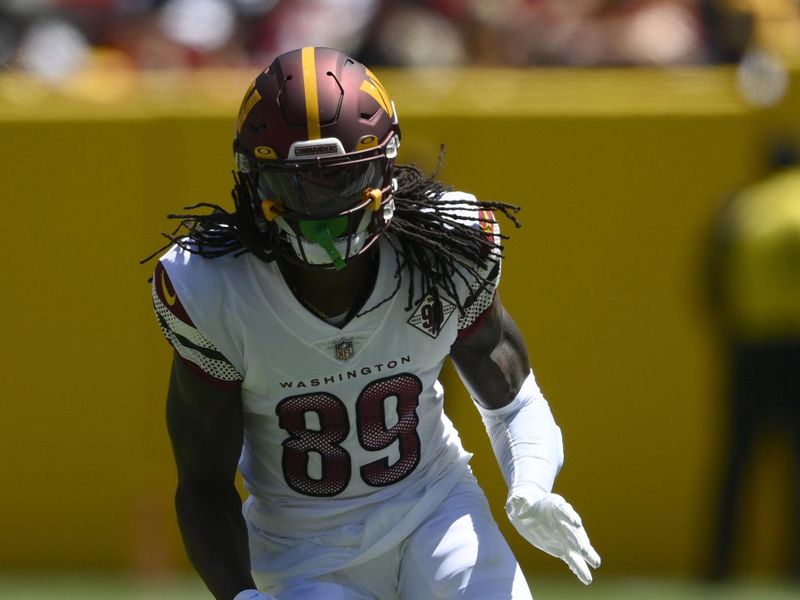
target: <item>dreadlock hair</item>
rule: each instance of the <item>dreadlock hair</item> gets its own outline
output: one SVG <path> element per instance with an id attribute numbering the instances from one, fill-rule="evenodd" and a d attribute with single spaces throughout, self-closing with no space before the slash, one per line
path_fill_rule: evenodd
<path id="1" fill-rule="evenodd" d="M 413 165 L 395 165 L 396 190 L 393 195 L 395 205 L 394 214 L 383 234 L 396 250 L 398 258 L 395 276 L 397 282 L 394 292 L 371 310 L 392 298 L 399 289 L 403 270 L 408 274 L 410 282 L 406 310 L 411 310 L 429 297 L 436 301 L 443 296 L 452 302 L 462 314 L 497 274 L 503 249 L 502 243 L 485 234 L 481 227 L 470 226 L 476 218 L 458 217 L 459 213 L 479 214 L 478 225 L 494 223 L 491 216 L 479 211 L 500 212 L 516 226 L 521 227 L 515 215 L 521 207 L 507 203 L 467 199 L 441 200 L 442 194 L 453 188 L 437 180 L 445 151 L 442 147 L 438 167 L 429 176 Z M 232 194 L 235 209 L 231 213 L 216 204 L 198 203 L 184 210 L 210 209 L 209 213 L 168 214 L 168 218 L 180 222 L 173 232 L 162 234 L 169 242 L 141 262 L 148 261 L 174 244 L 192 253 L 211 259 L 231 254 L 238 256 L 248 252 L 265 262 L 273 262 L 281 253 L 278 227 L 257 219 L 257 194 L 250 179 L 235 173 Z M 467 274 L 472 278 L 472 292 L 464 302 L 458 298 L 456 284 L 458 278 L 469 285 Z"/>

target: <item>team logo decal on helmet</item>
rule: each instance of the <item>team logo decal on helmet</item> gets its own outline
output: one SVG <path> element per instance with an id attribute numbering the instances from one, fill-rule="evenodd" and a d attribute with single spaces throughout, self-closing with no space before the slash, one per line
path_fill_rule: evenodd
<path id="1" fill-rule="evenodd" d="M 399 145 L 400 131 L 394 105 L 378 78 L 362 64 L 335 49 L 306 47 L 280 55 L 254 81 L 245 93 L 236 122 L 234 152 L 240 175 L 247 178 L 255 196 L 252 207 L 262 227 L 277 227 L 280 231 L 285 257 L 305 263 L 343 268 L 348 259 L 366 250 L 386 228 L 393 215 L 393 167 Z"/>

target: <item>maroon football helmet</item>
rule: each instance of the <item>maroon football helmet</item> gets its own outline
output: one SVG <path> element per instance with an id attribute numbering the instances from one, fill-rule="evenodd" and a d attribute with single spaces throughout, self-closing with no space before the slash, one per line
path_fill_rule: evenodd
<path id="1" fill-rule="evenodd" d="M 346 260 L 366 250 L 386 228 L 393 214 L 393 166 L 399 145 L 400 131 L 393 102 L 373 73 L 363 65 L 335 49 L 307 47 L 282 54 L 251 84 L 242 102 L 236 124 L 234 151 L 240 175 L 248 178 L 257 196 L 254 208 L 257 220 L 263 225 L 273 224 L 280 228 L 282 237 L 304 263 L 330 265 L 343 269 Z"/>

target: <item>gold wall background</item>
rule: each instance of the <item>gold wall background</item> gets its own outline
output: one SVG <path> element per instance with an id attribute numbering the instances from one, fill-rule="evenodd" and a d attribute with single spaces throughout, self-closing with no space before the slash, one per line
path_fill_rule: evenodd
<path id="1" fill-rule="evenodd" d="M 381 72 L 382 80 L 395 99 L 403 128 L 402 160 L 433 169 L 441 142 L 448 147 L 442 178 L 484 198 L 520 203 L 524 228 L 510 232 L 501 294 L 526 336 L 537 376 L 564 431 L 567 461 L 555 488 L 576 506 L 605 562 L 598 576 L 624 573 L 689 575 L 698 572 L 708 546 L 724 417 L 717 349 L 703 308 L 700 263 L 707 228 L 720 197 L 761 173 L 764 136 L 780 126 L 798 131 L 800 112 L 797 81 L 781 104 L 767 110 L 747 106 L 735 92 L 735 73 L 729 69 L 552 71 Z M 146 574 L 186 567 L 172 513 L 173 468 L 162 416 L 170 354 L 151 313 L 147 278 L 152 267 L 137 262 L 160 245 L 166 213 L 199 201 L 229 203 L 232 121 L 252 73 L 210 73 L 87 77 L 55 90 L 13 74 L 0 78 L 0 184 L 4 229 L 0 422 L 2 493 L 0 504 L 0 567 L 7 569 L 131 569 Z M 740 558 L 747 569 L 763 573 L 777 569 L 788 511 L 781 475 L 788 467 L 777 446 L 762 452 L 761 469 L 747 492 L 754 512 L 742 531 L 749 545 Z M 507 525 L 502 510 L 505 493 L 479 419 L 450 369 L 444 373 L 449 405 L 499 518 L 523 564 L 535 573 L 566 572 L 558 562 L 525 545 Z"/>

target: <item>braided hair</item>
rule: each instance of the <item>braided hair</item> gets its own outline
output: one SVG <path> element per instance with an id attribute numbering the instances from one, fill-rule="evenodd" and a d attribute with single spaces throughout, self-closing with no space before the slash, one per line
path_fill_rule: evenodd
<path id="1" fill-rule="evenodd" d="M 406 310 L 410 310 L 431 296 L 435 301 L 443 296 L 455 304 L 462 314 L 477 295 L 474 291 L 465 301 L 459 299 L 456 286 L 458 278 L 468 284 L 467 275 L 482 288 L 496 276 L 503 249 L 502 243 L 456 216 L 457 212 L 468 211 L 480 215 L 477 220 L 480 225 L 493 223 L 492 217 L 479 211 L 500 212 L 517 227 L 521 227 L 515 215 L 521 207 L 507 203 L 463 198 L 445 200 L 441 196 L 452 188 L 437 179 L 442 162 L 442 153 L 437 169 L 429 176 L 413 165 L 394 165 L 397 188 L 393 195 L 395 209 L 384 235 L 397 253 L 396 284 L 394 292 L 380 303 L 390 300 L 398 292 L 403 271 L 408 274 L 410 282 Z M 148 261 L 174 244 L 192 253 L 211 259 L 231 254 L 237 256 L 249 252 L 264 262 L 271 262 L 281 255 L 279 229 L 257 221 L 254 206 L 255 190 L 248 179 L 234 173 L 235 184 L 232 193 L 234 210 L 230 212 L 215 204 L 201 203 L 186 207 L 187 211 L 210 210 L 204 214 L 197 212 L 166 215 L 170 219 L 178 221 L 178 226 L 170 233 L 162 234 L 169 242 L 140 262 Z"/>

